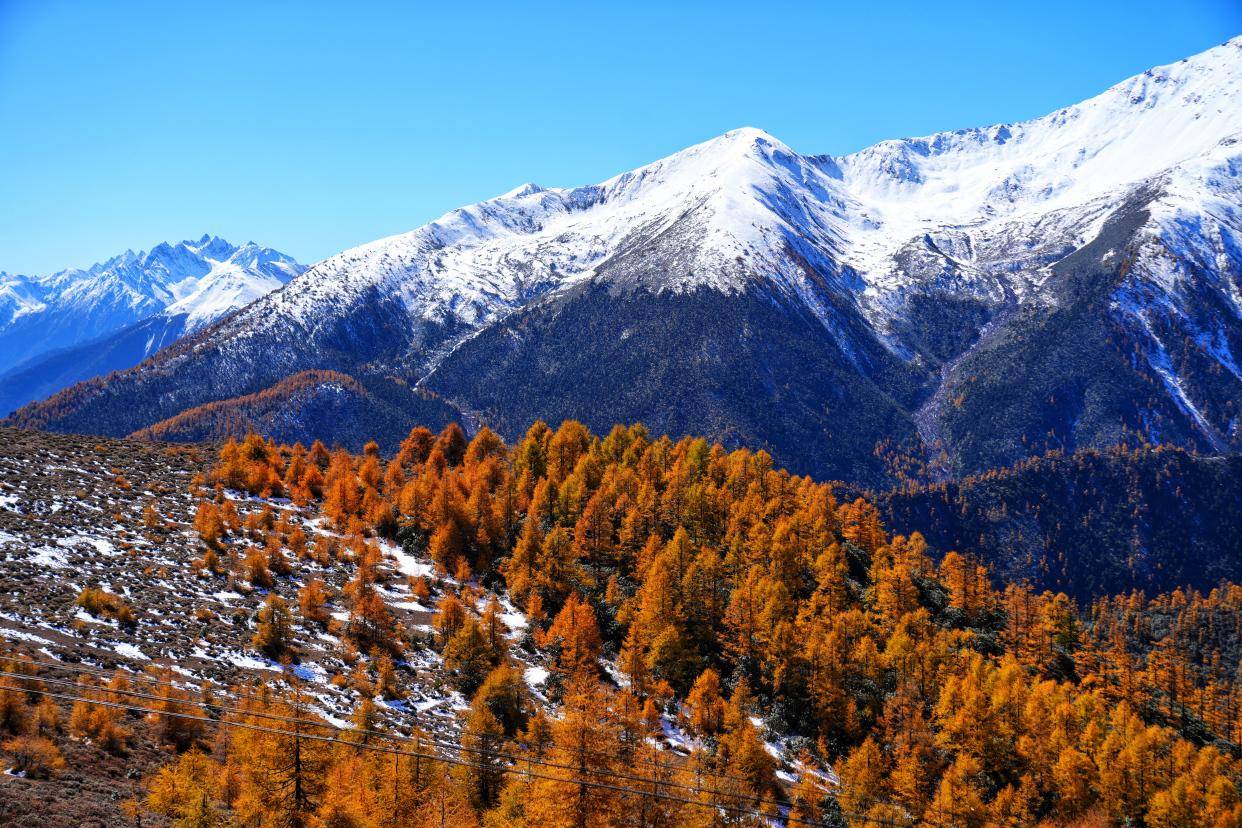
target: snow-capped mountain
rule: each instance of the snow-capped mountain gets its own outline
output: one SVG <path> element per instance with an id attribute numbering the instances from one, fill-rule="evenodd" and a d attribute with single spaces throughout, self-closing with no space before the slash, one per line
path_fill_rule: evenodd
<path id="1" fill-rule="evenodd" d="M 261 391 L 294 371 L 325 369 L 396 376 L 453 403 L 466 415 L 513 433 L 535 417 L 576 416 L 601 429 L 616 420 L 641 419 L 664 431 L 704 431 L 768 446 L 794 468 L 861 479 L 880 478 L 890 449 L 923 454 L 940 473 L 970 471 L 1046 449 L 1109 443 L 1133 434 L 1214 449 L 1241 447 L 1242 378 L 1234 356 L 1242 346 L 1242 184 L 1242 37 L 1191 58 L 1126 80 L 1094 98 L 1031 121 L 884 142 L 847 156 L 801 155 L 764 131 L 742 128 L 599 184 L 571 189 L 526 185 L 486 202 L 453 211 L 426 226 L 335 255 L 206 332 L 59 409 L 25 412 L 28 422 L 69 429 L 116 421 L 115 430 L 132 430 L 213 400 Z"/>
<path id="2" fill-rule="evenodd" d="M 0 275 L 0 371 L 37 354 L 90 340 L 162 312 L 172 316 L 185 316 L 185 332 L 193 331 L 283 285 L 305 269 L 288 256 L 250 242 L 239 247 L 218 238 L 206 235 L 197 240 L 160 244 L 148 251 L 126 252 L 87 269 L 68 269 L 44 276 Z"/>
<path id="3" fill-rule="evenodd" d="M 677 290 L 700 285 L 736 290 L 757 274 L 788 279 L 787 243 L 795 236 L 853 270 L 865 286 L 861 300 L 881 316 L 884 302 L 923 274 L 909 274 L 899 254 L 913 242 L 942 234 L 955 263 L 967 265 L 996 257 L 998 251 L 974 249 L 976 241 L 1006 244 L 1010 235 L 1066 237 L 1066 224 L 1077 224 L 1079 243 L 1095 235 L 1116 195 L 1157 178 L 1191 189 L 1191 203 L 1214 170 L 1238 154 L 1229 138 L 1242 138 L 1242 37 L 1194 58 L 1148 71 L 1088 101 L 1032 121 L 884 142 L 845 157 L 801 156 L 762 130 L 743 128 L 594 186 L 550 190 L 529 183 L 493 200 L 455 210 L 420 229 L 348 250 L 319 264 L 293 289 L 272 297 L 269 308 L 290 319 L 318 316 L 327 302 L 377 289 L 396 298 L 417 317 L 475 324 L 547 290 L 590 276 L 637 243 L 661 234 L 692 212 L 698 232 L 693 251 L 652 287 Z M 1011 249 L 1006 268 L 1025 267 L 1036 254 Z"/>
<path id="4" fill-rule="evenodd" d="M 89 377 L 132 366 L 163 347 L 282 286 L 306 269 L 288 256 L 250 242 L 239 246 L 206 234 L 201 239 L 159 244 L 148 252 L 127 252 L 86 269 L 71 269 L 40 277 L 0 275 L 0 410 L 4 411 Z"/>

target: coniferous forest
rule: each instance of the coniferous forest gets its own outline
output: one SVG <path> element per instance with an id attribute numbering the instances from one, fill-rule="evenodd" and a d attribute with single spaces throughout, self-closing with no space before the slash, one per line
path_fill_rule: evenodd
<path id="1" fill-rule="evenodd" d="M 131 804 L 134 815 L 179 826 L 614 825 L 1242 825 L 1242 680 L 1242 587 L 1226 581 L 1208 591 L 1128 592 L 1087 601 L 1001 579 L 979 560 L 888 530 L 874 504 L 778 469 L 768 455 L 692 439 L 653 438 L 641 425 L 615 428 L 604 438 L 569 420 L 555 430 L 540 422 L 511 447 L 485 427 L 469 440 L 455 424 L 437 433 L 416 427 L 388 460 L 371 444 L 360 454 L 262 440 L 227 441 L 193 480 L 193 577 L 255 591 L 257 611 L 243 622 L 248 651 L 283 670 L 280 678 L 193 689 L 166 665 L 138 674 L 59 665 L 20 647 L 7 656 L 1 716 L 13 765 L 34 776 L 62 773 L 67 743 L 123 758 L 143 736 L 157 751 Z M 416 705 L 403 702 L 402 674 L 431 659 L 462 702 L 452 732 L 424 729 Z M 297 641 L 306 630 L 320 630 L 350 668 L 329 679 L 354 701 L 347 721 L 317 713 L 318 688 Z M 78 607 L 120 625 L 138 623 L 120 595 L 84 589 Z M 394 610 L 395 577 L 424 610 L 425 625 L 402 623 Z M 384 550 L 428 563 L 418 574 L 393 573 Z M 518 659 L 534 653 L 548 666 L 537 685 Z M 313 566 L 342 574 L 339 587 L 309 574 Z"/>

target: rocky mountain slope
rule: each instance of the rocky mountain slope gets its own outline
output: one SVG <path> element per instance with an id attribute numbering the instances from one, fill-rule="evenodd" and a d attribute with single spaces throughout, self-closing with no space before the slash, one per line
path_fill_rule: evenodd
<path id="1" fill-rule="evenodd" d="M 90 692 L 85 681 L 125 680 L 102 702 L 118 706 L 119 745 L 85 735 L 66 704 L 59 724 L 44 730 L 64 746 L 67 763 L 52 782 L 13 771 L 0 775 L 0 825 L 101 826 L 128 824 L 123 799 L 145 800 L 154 768 L 176 758 L 156 715 L 136 715 L 168 688 L 185 703 L 164 710 L 227 723 L 261 692 L 284 693 L 296 688 L 302 718 L 320 738 L 396 740 L 418 732 L 424 760 L 442 756 L 463 767 L 473 748 L 463 736 L 476 688 L 463 680 L 491 655 L 460 656 L 446 639 L 462 627 L 478 624 L 479 642 L 513 671 L 521 713 L 556 715 L 565 695 L 561 639 L 541 637 L 548 617 L 527 617 L 496 577 L 476 577 L 458 566 L 451 577 L 414 524 L 384 536 L 355 517 L 346 528 L 294 489 L 256 495 L 226 486 L 225 448 L 40 433 L 0 427 L 0 674 L 0 696 L 9 711 L 1 728 L 10 735 L 27 721 L 12 708 L 14 682 L 64 702 Z M 466 444 L 459 429 L 451 427 L 428 439 L 426 464 L 408 453 L 421 442 L 416 431 L 405 455 L 384 470 L 385 486 L 400 488 L 394 470 L 407 462 L 428 470 L 425 482 L 444 468 L 446 448 L 457 468 L 477 462 L 484 444 Z M 654 729 L 644 740 L 663 769 L 692 771 L 689 756 L 697 746 L 680 711 L 652 709 Z M 796 753 L 784 736 L 770 735 L 758 745 L 787 784 L 804 774 L 826 779 L 824 767 Z M 267 610 L 278 601 L 290 612 L 279 655 L 264 652 L 259 637 Z M 384 634 L 365 647 L 363 636 L 364 617 L 383 620 Z M 483 462 L 499 477 L 507 449 L 497 441 Z M 257 469 L 251 454 L 263 441 L 244 443 L 241 469 Z M 198 742 L 217 757 L 220 745 L 204 735 Z M 10 762 L 13 741 L 0 738 L 0 753 Z M 314 450 L 298 454 L 302 465 L 318 463 Z M 145 814 L 142 825 L 177 824 Z M 362 593 L 374 598 L 363 613 Z M 316 583 L 319 600 L 305 598 Z M 621 675 L 610 662 L 606 676 Z"/>
<path id="2" fill-rule="evenodd" d="M 131 367 L 162 348 L 274 290 L 306 269 L 288 256 L 250 242 L 238 247 L 216 237 L 205 235 L 199 239 L 159 245 L 148 252 L 129 251 L 85 270 L 72 269 L 41 277 L 0 275 L 0 411 L 6 412 L 88 378 Z"/>
<path id="3" fill-rule="evenodd" d="M 304 682 L 314 713 L 329 722 L 347 722 L 354 705 L 349 679 L 360 674 L 356 656 L 347 664 L 341 653 L 342 591 L 353 569 L 337 551 L 346 543 L 314 513 L 280 499 L 266 501 L 230 491 L 230 501 L 248 530 L 221 552 L 228 560 L 264 546 L 260 521 L 275 519 L 289 541 L 296 535 L 304 545 L 302 554 L 288 553 L 290 570 L 267 589 L 194 566 L 207 550 L 194 526 L 200 477 L 214 462 L 214 451 L 140 441 L 102 440 L 0 429 L 0 649 L 23 648 L 26 657 L 46 661 L 70 689 L 82 671 L 117 671 L 139 678 L 147 669 L 194 692 L 213 687 L 227 705 L 239 687 Z M 117 758 L 84 740 L 78 751 L 88 754 L 49 790 L 39 784 L 7 785 L 0 820 L 5 825 L 100 826 L 123 824 L 118 809 L 124 796 L 143 796 L 141 775 L 167 758 L 145 738 L 142 718 L 130 715 L 124 720 L 133 737 Z M 458 731 L 465 701 L 450 683 L 437 654 L 422 645 L 408 653 L 395 675 L 403 700 L 380 703 L 377 721 L 417 722 L 427 732 L 449 738 Z M 302 656 L 297 665 L 283 665 L 255 650 L 251 642 L 256 615 L 269 593 L 280 594 L 296 608 L 299 588 L 317 578 L 332 597 L 326 609 L 333 614 L 327 624 L 299 623 L 292 632 Z M 425 606 L 410 591 L 410 583 L 421 575 L 433 580 L 431 562 L 385 542 L 379 575 L 385 607 L 415 641 L 431 635 L 433 605 Z M 535 692 L 546 675 L 543 654 L 519 647 L 526 621 L 508 604 L 506 635 Z M 128 621 L 85 606 L 77 599 L 88 587 L 118 597 L 131 614 Z"/>
<path id="4" fill-rule="evenodd" d="M 204 404 L 263 391 L 299 370 L 328 369 L 355 376 L 392 376 L 436 393 L 468 419 L 514 435 L 534 418 L 575 417 L 600 430 L 617 420 L 642 420 L 671 433 L 698 431 L 767 448 L 794 470 L 873 483 L 892 477 L 886 452 L 934 479 L 963 474 L 1045 452 L 1111 444 L 1133 436 L 1218 452 L 1242 447 L 1242 378 L 1235 356 L 1242 345 L 1242 190 L 1242 37 L 1186 60 L 1149 70 L 1085 102 L 1030 121 L 881 143 L 844 157 L 801 155 L 760 129 L 740 129 L 599 184 L 568 190 L 526 185 L 498 198 L 454 211 L 427 226 L 332 256 L 274 293 L 130 371 L 21 411 L 12 422 L 55 429 L 127 434 Z M 335 438 L 331 429 L 303 435 Z"/>

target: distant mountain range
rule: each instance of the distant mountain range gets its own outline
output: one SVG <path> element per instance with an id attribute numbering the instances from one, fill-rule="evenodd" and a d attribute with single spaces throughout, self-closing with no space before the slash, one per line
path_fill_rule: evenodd
<path id="1" fill-rule="evenodd" d="M 0 273 L 0 412 L 5 412 L 91 377 L 134 366 L 163 347 L 278 288 L 307 269 L 288 256 L 250 242 L 240 247 L 206 234 L 201 239 L 161 244 L 146 252 L 129 251 L 86 269 L 69 269 L 46 276 L 30 277 Z"/>
<path id="2" fill-rule="evenodd" d="M 616 422 L 642 421 L 661 433 L 708 433 L 728 442 L 766 448 L 791 469 L 873 485 L 904 478 L 948 479 L 1040 454 L 1142 439 L 1217 453 L 1242 447 L 1242 37 L 1191 58 L 1132 77 L 1090 100 L 1029 121 L 885 142 L 846 156 L 802 155 L 758 129 L 739 129 L 599 184 L 567 190 L 525 185 L 495 199 L 454 211 L 421 228 L 340 253 L 135 367 L 73 388 L 16 412 L 11 424 L 113 435 L 213 433 L 279 421 L 284 436 L 357 444 L 370 435 L 361 418 L 375 414 L 389 443 L 418 420 L 457 417 L 515 435 L 536 419 L 578 418 L 599 431 Z M 324 416 L 321 402 L 349 393 L 351 417 Z M 4 294 L 37 303 L 20 285 Z"/>

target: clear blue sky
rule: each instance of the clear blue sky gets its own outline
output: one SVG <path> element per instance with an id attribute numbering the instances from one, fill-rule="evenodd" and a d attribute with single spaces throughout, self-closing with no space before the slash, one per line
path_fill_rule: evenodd
<path id="1" fill-rule="evenodd" d="M 212 232 L 236 241 L 254 239 L 310 262 L 358 243 L 413 228 L 455 207 L 491 197 L 529 180 L 551 187 L 595 182 L 740 125 L 763 127 L 802 152 L 845 153 L 885 138 L 1033 117 L 1089 96 L 1138 71 L 1190 55 L 1242 32 L 1242 0 L 1192 0 L 1007 3 L 900 2 L 810 3 L 755 2 L 497 3 L 155 3 L 0 0 L 0 270 L 34 273 L 89 263 L 123 250 Z"/>

